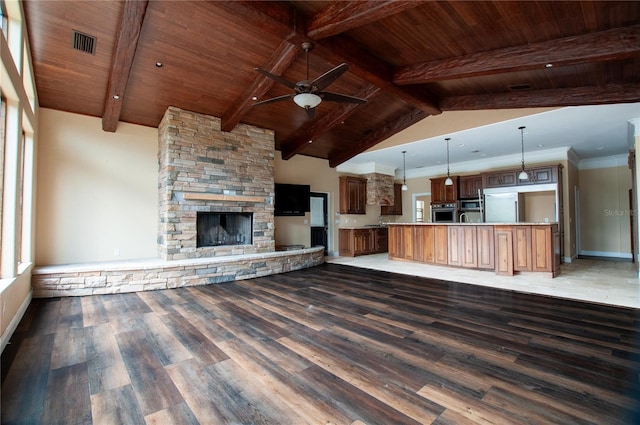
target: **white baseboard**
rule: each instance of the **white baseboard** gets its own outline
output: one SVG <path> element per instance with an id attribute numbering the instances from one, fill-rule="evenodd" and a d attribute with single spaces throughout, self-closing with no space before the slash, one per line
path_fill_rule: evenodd
<path id="1" fill-rule="evenodd" d="M 32 299 L 32 291 L 30 290 L 27 296 L 11 321 L 3 334 L 0 338 L 0 353 L 2 353 L 23 317 Z"/>
<path id="2" fill-rule="evenodd" d="M 632 259 L 632 254 L 624 252 L 614 252 L 594 251 L 590 251 L 582 250 L 579 255 L 599 257 Z"/>

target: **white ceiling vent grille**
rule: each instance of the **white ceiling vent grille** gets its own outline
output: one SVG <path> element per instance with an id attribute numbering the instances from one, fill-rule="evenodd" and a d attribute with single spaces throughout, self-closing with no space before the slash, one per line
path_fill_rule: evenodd
<path id="1" fill-rule="evenodd" d="M 96 37 L 73 30 L 72 33 L 72 47 L 77 50 L 85 52 L 91 54 L 95 54 Z"/>

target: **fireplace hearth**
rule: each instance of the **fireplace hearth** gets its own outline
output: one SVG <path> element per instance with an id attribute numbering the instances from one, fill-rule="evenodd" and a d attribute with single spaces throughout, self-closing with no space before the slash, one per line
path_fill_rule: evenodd
<path id="1" fill-rule="evenodd" d="M 253 213 L 219 212 L 198 212 L 196 224 L 197 230 L 197 247 L 223 246 L 236 245 L 248 245 L 252 244 Z"/>

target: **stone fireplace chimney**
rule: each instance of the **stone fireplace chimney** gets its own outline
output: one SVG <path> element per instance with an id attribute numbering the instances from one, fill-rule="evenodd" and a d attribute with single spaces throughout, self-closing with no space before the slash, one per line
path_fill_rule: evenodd
<path id="1" fill-rule="evenodd" d="M 160 257 L 164 260 L 175 260 L 269 252 L 275 251 L 274 228 L 274 131 L 241 124 L 231 132 L 220 131 L 220 119 L 169 106 L 159 126 L 159 223 L 158 246 Z M 198 246 L 197 217 L 199 213 L 251 213 L 253 218 L 251 238 L 246 238 L 247 243 L 235 243 L 231 245 Z"/>

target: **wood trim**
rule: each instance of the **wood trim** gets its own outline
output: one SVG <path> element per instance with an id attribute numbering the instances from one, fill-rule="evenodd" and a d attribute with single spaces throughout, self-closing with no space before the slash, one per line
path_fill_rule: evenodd
<path id="1" fill-rule="evenodd" d="M 202 193 L 184 193 L 184 200 L 195 200 L 218 201 L 248 202 L 260 203 L 265 202 L 265 197 L 257 196 L 233 195 L 220 194 Z"/>

